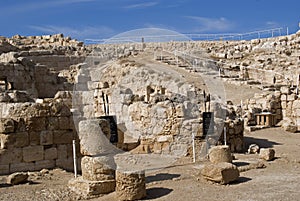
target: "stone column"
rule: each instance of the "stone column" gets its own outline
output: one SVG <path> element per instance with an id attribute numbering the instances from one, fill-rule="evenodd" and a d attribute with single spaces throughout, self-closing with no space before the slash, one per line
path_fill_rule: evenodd
<path id="1" fill-rule="evenodd" d="M 121 201 L 134 200 L 139 200 L 145 197 L 146 195 L 145 175 L 145 171 L 129 171 L 117 170 L 116 173 L 116 193 L 117 199 Z"/>
<path id="2" fill-rule="evenodd" d="M 118 151 L 118 149 L 110 143 L 108 138 L 103 134 L 103 131 L 107 130 L 102 127 L 109 124 L 103 119 L 93 119 L 79 122 L 79 128 L 80 150 L 83 157 L 81 161 L 82 175 L 83 176 L 69 181 L 69 187 L 74 191 L 82 196 L 87 199 L 91 198 L 96 197 L 102 194 L 106 194 L 115 191 L 115 187 L 116 183 L 115 178 L 115 173 L 116 165 L 113 157 Z"/>

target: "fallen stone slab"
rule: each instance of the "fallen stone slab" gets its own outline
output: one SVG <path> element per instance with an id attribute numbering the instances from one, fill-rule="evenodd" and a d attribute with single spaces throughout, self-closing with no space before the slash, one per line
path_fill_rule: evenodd
<path id="1" fill-rule="evenodd" d="M 231 152 L 229 146 L 221 145 L 223 146 L 216 146 L 212 147 L 209 151 L 209 160 L 213 163 L 227 162 L 230 163 L 232 162 L 232 157 Z"/>
<path id="2" fill-rule="evenodd" d="M 21 172 L 16 172 L 18 173 L 14 173 L 8 176 L 7 180 L 7 184 L 16 185 L 26 183 L 28 180 L 29 175 L 27 173 Z"/>
<path id="3" fill-rule="evenodd" d="M 205 165 L 201 172 L 201 175 L 207 180 L 215 182 L 222 184 L 227 184 L 234 181 L 238 179 L 240 174 L 238 168 L 234 165 L 230 163 L 223 162 L 221 163 L 213 164 L 213 163 Z"/>
<path id="4" fill-rule="evenodd" d="M 92 181 L 83 179 L 82 177 L 78 177 L 78 178 L 71 179 L 68 183 L 68 186 L 70 190 L 81 196 L 85 199 L 88 199 L 98 197 L 104 194 L 107 194 L 112 192 L 115 191 L 115 187 L 116 183 L 115 180 L 114 180 Z"/>
<path id="5" fill-rule="evenodd" d="M 262 160 L 263 159 L 267 161 L 270 161 L 274 159 L 275 157 L 275 150 L 271 148 L 261 148 L 260 151 L 259 156 Z"/>

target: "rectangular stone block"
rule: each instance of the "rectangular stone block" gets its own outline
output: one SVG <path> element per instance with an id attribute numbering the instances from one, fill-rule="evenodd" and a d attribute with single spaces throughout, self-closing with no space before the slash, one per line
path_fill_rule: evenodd
<path id="1" fill-rule="evenodd" d="M 48 117 L 47 119 L 48 123 L 47 126 L 47 130 L 58 130 L 59 128 L 59 124 L 58 117 Z"/>
<path id="2" fill-rule="evenodd" d="M 282 94 L 281 97 L 281 101 L 287 101 L 287 95 Z"/>
<path id="3" fill-rule="evenodd" d="M 46 130 L 48 131 L 41 131 L 40 136 L 40 145 L 52 145 L 53 143 L 53 131 L 52 131 Z"/>
<path id="4" fill-rule="evenodd" d="M 0 164 L 18 163 L 22 162 L 23 159 L 22 148 L 15 148 L 11 149 L 6 149 L 0 150 Z"/>
<path id="5" fill-rule="evenodd" d="M 65 130 L 60 130 L 58 131 L 54 131 L 53 134 L 53 143 L 56 144 L 71 144 L 73 139 L 74 139 L 74 135 L 73 131 Z"/>
<path id="6" fill-rule="evenodd" d="M 36 161 L 35 164 L 35 171 L 39 171 L 43 169 L 51 169 L 55 168 L 55 160 L 43 160 L 41 161 Z"/>
<path id="7" fill-rule="evenodd" d="M 9 170 L 9 165 L 0 165 L 0 175 L 6 175 L 10 173 Z"/>
<path id="8" fill-rule="evenodd" d="M 58 145 L 57 147 L 57 151 L 58 159 L 66 159 L 68 154 L 67 153 L 67 145 Z"/>
<path id="9" fill-rule="evenodd" d="M 295 100 L 293 103 L 293 108 L 298 109 L 300 109 L 300 100 Z"/>
<path id="10" fill-rule="evenodd" d="M 29 171 L 34 171 L 35 169 L 35 164 L 32 162 L 28 162 L 30 163 L 23 163 L 11 164 L 10 167 L 10 173 L 18 172 Z"/>
<path id="11" fill-rule="evenodd" d="M 35 131 L 30 131 L 29 133 L 29 137 L 30 145 L 40 145 L 40 133 Z"/>
<path id="12" fill-rule="evenodd" d="M 20 133 L 15 133 L 11 135 L 14 137 L 14 142 L 13 146 L 16 147 L 25 147 L 29 145 L 29 136 L 28 132 L 18 132 Z"/>
<path id="13" fill-rule="evenodd" d="M 56 147 L 50 147 L 52 148 L 45 149 L 44 152 L 44 159 L 47 160 L 53 160 L 58 158 L 58 154 L 57 149 Z"/>
<path id="14" fill-rule="evenodd" d="M 29 131 L 41 131 L 46 130 L 46 118 L 44 117 L 31 117 L 28 121 L 28 127 Z"/>
<path id="15" fill-rule="evenodd" d="M 68 117 L 60 117 L 58 118 L 59 124 L 59 129 L 61 130 L 65 130 L 70 129 L 70 118 Z"/>
<path id="16" fill-rule="evenodd" d="M 89 199 L 102 194 L 107 194 L 111 192 L 115 191 L 116 183 L 116 181 L 115 180 L 95 181 L 84 180 L 82 177 L 78 177 L 80 178 L 73 179 L 69 181 L 68 186 L 72 191 L 78 193 L 76 194 L 80 195 L 86 199 Z"/>
<path id="17" fill-rule="evenodd" d="M 44 159 L 44 147 L 42 146 L 31 146 L 23 148 L 23 158 L 24 162 L 28 162 L 39 161 Z"/>
<path id="18" fill-rule="evenodd" d="M 66 158 L 64 159 L 57 159 L 56 162 L 56 167 L 58 167 L 68 171 L 73 171 L 74 169 L 73 158 Z"/>
<path id="19" fill-rule="evenodd" d="M 281 106 L 284 110 L 287 106 L 287 102 L 285 101 L 281 101 Z"/>
<path id="20" fill-rule="evenodd" d="M 287 100 L 290 101 L 294 101 L 296 98 L 296 94 L 291 94 L 287 96 Z"/>

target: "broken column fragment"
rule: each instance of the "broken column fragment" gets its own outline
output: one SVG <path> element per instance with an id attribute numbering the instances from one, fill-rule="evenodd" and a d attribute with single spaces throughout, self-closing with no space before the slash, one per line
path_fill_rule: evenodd
<path id="1" fill-rule="evenodd" d="M 101 126 L 105 125 L 106 120 L 100 119 L 92 119 L 90 120 L 84 120 L 79 123 L 79 135 L 81 150 L 80 150 L 83 157 L 81 162 L 82 172 L 82 177 L 70 180 L 69 185 L 70 189 L 74 191 L 82 196 L 86 198 L 96 197 L 102 194 L 106 194 L 114 191 L 116 183 L 115 180 L 115 173 L 116 165 L 113 157 L 118 151 L 109 141 L 102 131 L 103 130 Z"/>

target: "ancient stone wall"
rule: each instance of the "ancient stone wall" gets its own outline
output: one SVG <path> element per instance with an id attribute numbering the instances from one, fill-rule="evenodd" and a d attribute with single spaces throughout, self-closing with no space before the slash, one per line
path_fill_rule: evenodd
<path id="1" fill-rule="evenodd" d="M 44 168 L 49 168 L 60 167 L 67 170 L 73 170 L 72 140 L 78 138 L 74 127 L 72 115 L 69 105 L 63 102 L 63 98 L 59 101 L 55 100 L 48 100 L 48 102 L 38 103 L 29 102 L 23 103 L 1 103 L 0 106 L 1 111 L 0 130 L 0 174 L 6 174 L 19 171 L 40 170 Z"/>

